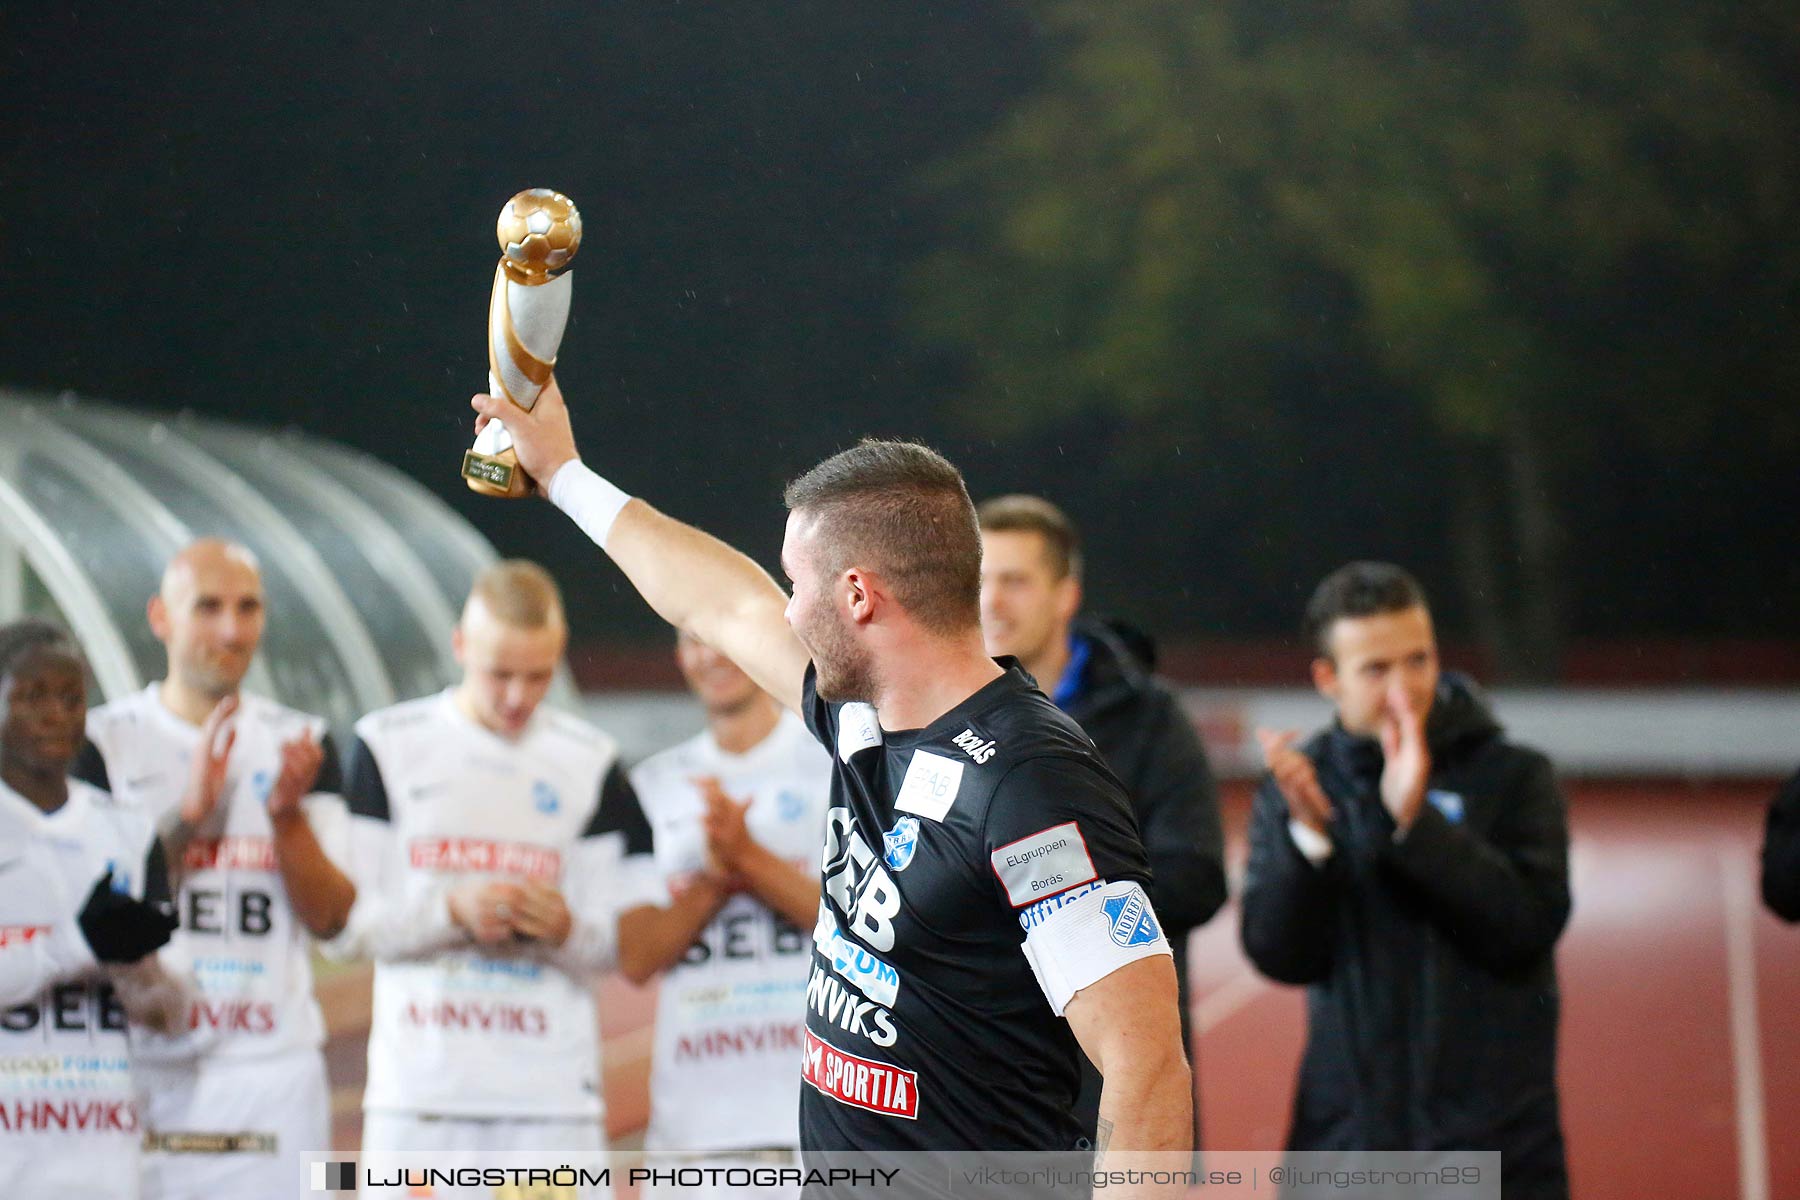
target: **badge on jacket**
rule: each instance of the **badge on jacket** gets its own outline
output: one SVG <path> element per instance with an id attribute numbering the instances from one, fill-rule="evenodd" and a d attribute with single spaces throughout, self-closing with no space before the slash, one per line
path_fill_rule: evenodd
<path id="1" fill-rule="evenodd" d="M 1432 789 L 1427 792 L 1426 800 L 1439 811 L 1448 822 L 1459 825 L 1464 818 L 1465 806 L 1463 797 L 1459 794 L 1442 790 Z"/>

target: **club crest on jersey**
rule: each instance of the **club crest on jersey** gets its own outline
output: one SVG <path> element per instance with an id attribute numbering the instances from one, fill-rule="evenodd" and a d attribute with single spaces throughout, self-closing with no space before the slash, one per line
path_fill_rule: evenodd
<path id="1" fill-rule="evenodd" d="M 909 816 L 901 818 L 892 830 L 883 834 L 884 852 L 883 857 L 886 864 L 896 872 L 904 871 L 910 864 L 915 854 L 920 827 L 917 819 Z"/>
<path id="2" fill-rule="evenodd" d="M 1134 887 L 1128 894 L 1103 900 L 1103 908 L 1111 923 L 1110 937 L 1116 944 L 1128 948 L 1152 943 L 1161 935 L 1153 913 L 1141 889 Z"/>
<path id="3" fill-rule="evenodd" d="M 259 769 L 253 773 L 250 782 L 251 791 L 258 803 L 266 804 L 272 791 L 273 777 L 267 769 Z"/>
<path id="4" fill-rule="evenodd" d="M 952 739 L 953 744 L 964 750 L 976 764 L 983 765 L 990 761 L 996 750 L 996 743 L 990 739 L 984 739 L 972 730 L 967 728 Z"/>
<path id="5" fill-rule="evenodd" d="M 797 792 L 790 789 L 784 789 L 777 796 L 777 814 L 782 821 L 789 824 L 798 823 L 806 818 L 807 804 L 805 798 Z"/>
<path id="6" fill-rule="evenodd" d="M 535 781 L 532 787 L 532 801 L 537 812 L 547 816 L 556 814 L 560 808 L 560 799 L 556 790 L 546 781 Z"/>

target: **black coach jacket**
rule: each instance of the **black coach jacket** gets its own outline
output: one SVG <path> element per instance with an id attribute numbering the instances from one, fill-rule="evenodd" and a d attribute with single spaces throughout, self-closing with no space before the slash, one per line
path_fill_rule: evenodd
<path id="1" fill-rule="evenodd" d="M 1281 982 L 1308 985 L 1308 1036 L 1288 1144 L 1292 1150 L 1500 1150 L 1508 1200 L 1568 1195 L 1555 1075 L 1559 1004 L 1552 951 L 1570 912 L 1565 805 L 1546 758 L 1507 741 L 1472 683 L 1445 675 L 1426 726 L 1434 764 L 1426 803 L 1406 836 L 1398 840 L 1377 788 L 1383 759 L 1378 742 L 1350 735 L 1334 724 L 1304 746 L 1332 803 L 1334 854 L 1317 868 L 1302 855 L 1288 831 L 1288 806 L 1266 776 L 1254 801 L 1242 907 L 1244 948 L 1259 970 Z"/>
<path id="2" fill-rule="evenodd" d="M 1764 901 L 1774 913 L 1789 922 L 1800 922 L 1800 773 L 1796 773 L 1777 794 L 1768 812 L 1762 858 L 1761 884 Z"/>
<path id="3" fill-rule="evenodd" d="M 1223 839 L 1216 784 L 1194 725 L 1176 694 L 1153 675 L 1155 651 L 1150 637 L 1122 623 L 1083 618 L 1075 623 L 1073 633 L 1088 643 L 1088 655 L 1077 692 L 1066 703 L 1066 712 L 1080 724 L 1126 789 L 1152 869 L 1150 898 L 1172 948 L 1179 987 L 1184 1042 L 1188 1041 L 1187 940 L 1190 932 L 1212 917 L 1226 901 Z M 1097 1118 L 1100 1079 L 1090 1066 L 1084 1072 L 1078 1114 L 1091 1134 Z"/>

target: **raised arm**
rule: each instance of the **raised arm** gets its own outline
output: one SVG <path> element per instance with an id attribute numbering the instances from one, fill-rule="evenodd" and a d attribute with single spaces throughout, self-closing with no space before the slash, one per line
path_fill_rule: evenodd
<path id="1" fill-rule="evenodd" d="M 470 402 L 479 414 L 478 430 L 490 419 L 504 418 L 521 465 L 557 507 L 561 508 L 610 556 L 653 609 L 671 625 L 688 631 L 739 664 L 755 681 L 789 709 L 798 710 L 809 656 L 784 619 L 787 597 L 779 585 L 752 560 L 711 535 L 665 515 L 641 500 L 634 500 L 584 466 L 576 450 L 566 405 L 553 378 L 530 411 L 481 393 Z"/>

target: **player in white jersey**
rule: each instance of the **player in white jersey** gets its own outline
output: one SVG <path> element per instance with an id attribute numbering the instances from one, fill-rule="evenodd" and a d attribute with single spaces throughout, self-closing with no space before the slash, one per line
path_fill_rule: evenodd
<path id="1" fill-rule="evenodd" d="M 811 936 L 819 905 L 816 872 L 829 793 L 831 761 L 796 716 L 786 711 L 730 660 L 684 632 L 677 641 L 677 660 L 684 678 L 707 712 L 707 730 L 642 762 L 630 775 L 652 830 L 656 871 L 673 890 L 706 871 L 725 875 L 734 894 L 661 981 L 656 1017 L 646 1149 L 668 1152 L 657 1165 L 678 1165 L 694 1154 L 714 1165 L 797 1161 L 799 1088 Z M 731 1195 L 790 1196 L 799 1190 L 736 1187 Z"/>
<path id="2" fill-rule="evenodd" d="M 133 1095 L 126 1005 L 157 973 L 155 954 L 175 926 L 162 859 L 145 813 L 67 776 L 81 744 L 87 694 L 83 663 L 66 634 L 45 622 L 23 621 L 0 629 L 0 1197 L 73 1197 L 131 1200 L 138 1198 L 140 1117 Z"/>
<path id="3" fill-rule="evenodd" d="M 432 1168 L 502 1166 L 484 1155 L 516 1151 L 576 1152 L 604 1150 L 603 1103 L 593 989 L 595 973 L 616 963 L 640 982 L 681 953 L 724 901 L 722 884 L 697 885 L 669 906 L 653 870 L 626 868 L 627 855 L 648 865 L 649 831 L 610 737 L 574 717 L 541 707 L 568 637 L 559 594 L 543 568 L 517 561 L 498 564 L 477 579 L 455 634 L 454 648 L 465 675 L 451 690 L 374 713 L 359 721 L 345 792 L 352 812 L 352 870 L 359 892 L 348 926 L 329 952 L 376 959 L 363 1144 L 365 1165 L 385 1179 L 394 1153 L 429 1153 Z"/>
<path id="4" fill-rule="evenodd" d="M 141 1039 L 135 1056 L 146 1125 L 144 1173 L 146 1200 L 206 1200 L 221 1196 L 301 1196 L 310 1181 L 302 1154 L 330 1149 L 329 1094 L 322 1052 L 325 1029 L 312 987 L 310 939 L 335 935 L 346 920 L 355 889 L 321 845 L 347 854 L 347 816 L 339 794 L 340 768 L 322 720 L 239 690 L 265 629 L 261 574 L 247 549 L 203 538 L 173 558 L 147 611 L 151 628 L 167 649 L 166 678 L 88 715 L 89 748 L 76 774 L 145 810 L 157 822 L 175 881 L 181 926 L 163 960 L 192 977 L 199 993 L 183 1030 L 173 1037 Z"/>

